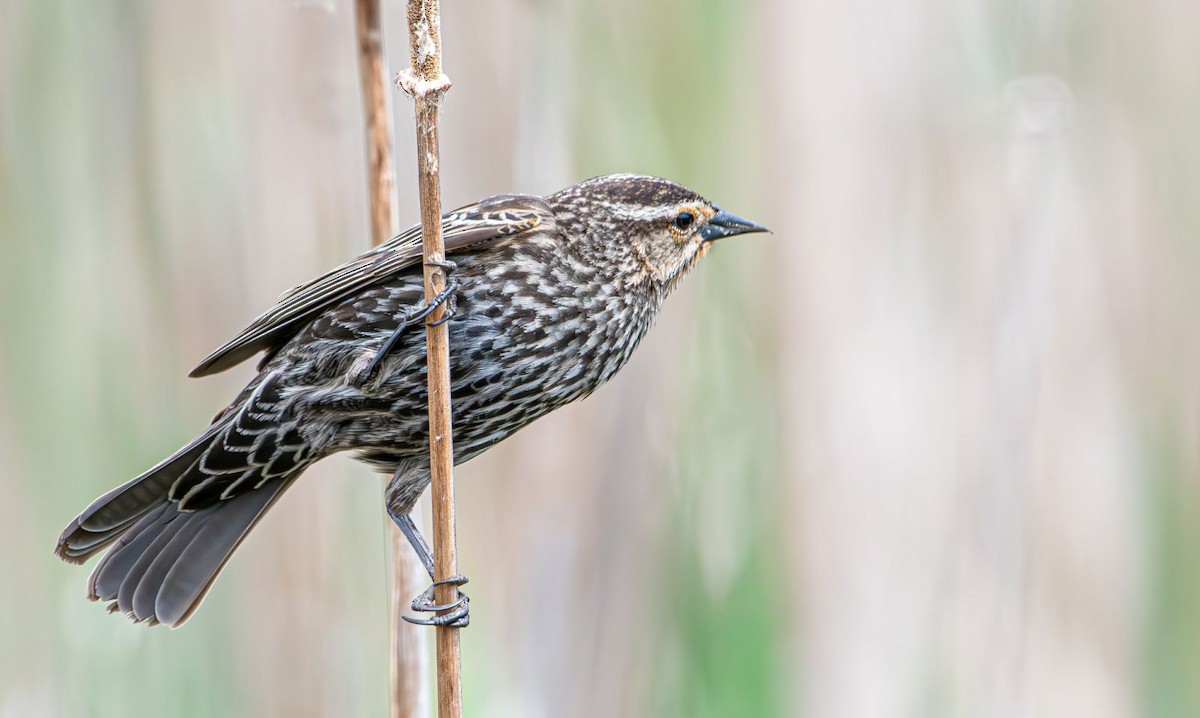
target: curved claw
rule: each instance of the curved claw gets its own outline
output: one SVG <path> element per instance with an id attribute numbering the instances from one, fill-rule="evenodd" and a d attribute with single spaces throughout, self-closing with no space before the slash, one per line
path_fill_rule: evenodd
<path id="1" fill-rule="evenodd" d="M 411 609 L 418 612 L 428 612 L 437 613 L 445 611 L 453 610 L 465 605 L 469 602 L 469 598 L 465 593 L 459 592 L 459 599 L 449 604 L 434 604 L 432 594 L 427 591 L 414 599 L 410 605 Z"/>
<path id="2" fill-rule="evenodd" d="M 445 626 L 455 628 L 466 628 L 469 624 L 469 617 L 466 606 L 452 613 L 438 615 L 428 618 L 415 618 L 407 616 L 402 616 L 403 620 L 411 624 L 427 626 Z"/>
<path id="3" fill-rule="evenodd" d="M 461 586 L 468 582 L 467 576 L 455 575 L 443 580 L 434 582 L 424 591 L 411 602 L 412 611 L 437 613 L 437 615 L 426 618 L 414 618 L 406 616 L 401 617 L 407 622 L 418 625 L 437 626 L 448 626 L 458 628 L 463 628 L 469 625 L 469 597 L 464 593 L 460 591 L 458 600 L 448 604 L 434 604 L 434 595 L 437 585 L 450 585 Z"/>
<path id="4" fill-rule="evenodd" d="M 437 267 L 443 269 L 447 275 L 457 270 L 457 265 L 454 261 L 446 260 L 440 261 L 430 260 L 423 263 L 426 267 Z"/>

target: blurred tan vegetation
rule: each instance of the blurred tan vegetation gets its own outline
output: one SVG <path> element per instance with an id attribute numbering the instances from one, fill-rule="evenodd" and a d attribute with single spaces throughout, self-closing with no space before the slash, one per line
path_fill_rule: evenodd
<path id="1" fill-rule="evenodd" d="M 473 624 L 463 637 L 468 716 L 1200 716 L 1200 347 L 1195 318 L 1200 292 L 1200 4 L 1185 2 L 923 0 L 908 3 L 703 0 L 445 2 L 443 28 L 450 92 L 442 126 L 444 199 L 450 207 L 503 191 L 549 192 L 595 173 L 639 171 L 669 176 L 776 231 L 723 244 L 683 286 L 629 368 L 591 399 L 552 415 L 458 472 L 460 568 L 472 578 Z M 382 716 L 386 703 L 386 589 L 379 479 L 343 458 L 313 469 L 247 540 L 194 620 L 180 631 L 136 627 L 83 600 L 84 572 L 50 555 L 59 528 L 98 494 L 144 469 L 191 437 L 249 376 L 249 366 L 206 380 L 185 380 L 188 368 L 289 288 L 368 246 L 362 134 L 350 2 L 304 0 L 277 3 L 0 0 L 0 542 L 0 716 Z M 396 96 L 398 194 L 404 224 L 417 220 L 410 104 Z M 406 64 L 401 7 L 384 3 L 392 67 Z"/>

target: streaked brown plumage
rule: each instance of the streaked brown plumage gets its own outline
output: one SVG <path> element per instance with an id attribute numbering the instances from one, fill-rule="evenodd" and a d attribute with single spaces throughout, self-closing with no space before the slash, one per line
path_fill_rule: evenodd
<path id="1" fill-rule="evenodd" d="M 96 500 L 64 530 L 55 552 L 65 560 L 79 563 L 112 544 L 89 578 L 87 594 L 140 621 L 178 626 L 190 616 L 237 545 L 263 513 L 312 462 L 347 449 L 393 477 L 387 496 L 392 515 L 403 518 L 429 482 L 424 331 L 401 331 L 394 346 L 381 358 L 380 349 L 421 303 L 420 232 L 419 226 L 294 290 L 194 369 L 192 377 L 221 371 L 264 351 L 257 375 L 204 433 L 149 471 Z M 684 187 L 662 179 L 638 175 L 613 175 L 585 181 L 549 196 L 500 195 L 452 212 L 443 218 L 448 256 L 456 263 L 457 307 L 450 328 L 455 462 L 466 461 L 547 412 L 591 393 L 623 366 L 654 319 L 667 294 L 711 247 L 711 239 L 764 229 L 725 212 Z"/>

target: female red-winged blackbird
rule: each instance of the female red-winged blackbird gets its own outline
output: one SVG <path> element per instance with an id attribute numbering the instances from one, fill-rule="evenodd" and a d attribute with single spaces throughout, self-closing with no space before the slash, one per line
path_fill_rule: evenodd
<path id="1" fill-rule="evenodd" d="M 141 621 L 178 626 L 190 616 L 233 551 L 264 512 L 309 465 L 334 452 L 349 450 L 393 477 L 387 491 L 388 508 L 433 575 L 428 550 L 407 515 L 429 482 L 424 331 L 410 331 L 429 311 L 423 300 L 420 228 L 416 227 L 289 293 L 190 373 L 198 377 L 221 371 L 265 350 L 258 374 L 203 434 L 142 475 L 100 497 L 65 528 L 55 553 L 78 564 L 113 543 L 88 580 L 88 596 Z M 450 334 L 455 463 L 465 462 L 551 410 L 589 394 L 623 367 L 671 290 L 719 238 L 766 229 L 724 211 L 683 186 L 655 177 L 625 174 L 594 178 L 549 196 L 500 195 L 449 213 L 442 218 L 448 254 L 454 261 L 447 300 L 454 311 Z M 423 622 L 466 625 L 466 605 Z M 432 610 L 418 599 L 413 608 Z"/>

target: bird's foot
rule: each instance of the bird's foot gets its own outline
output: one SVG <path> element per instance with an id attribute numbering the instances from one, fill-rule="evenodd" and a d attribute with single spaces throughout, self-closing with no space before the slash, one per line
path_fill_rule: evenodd
<path id="1" fill-rule="evenodd" d="M 439 306 L 446 305 L 446 310 L 438 322 L 445 322 L 448 315 L 452 315 L 457 305 L 456 293 L 459 287 L 458 280 L 448 273 L 445 286 L 441 292 L 434 296 L 432 300 L 424 300 L 406 314 L 396 332 L 400 333 L 405 329 L 424 320 L 432 314 Z M 391 348 L 388 344 L 384 344 L 387 349 Z M 390 336 L 389 342 L 395 343 Z M 398 335 L 393 333 L 393 337 Z"/>
<path id="2" fill-rule="evenodd" d="M 457 264 L 449 260 L 438 261 L 431 260 L 424 262 L 424 266 L 441 268 L 445 272 L 447 290 L 453 285 L 457 288 L 457 281 L 450 276 L 457 270 Z M 445 308 L 441 317 L 434 321 L 430 322 L 430 326 L 439 326 L 448 322 L 455 315 L 457 308 L 457 293 L 451 292 L 445 302 Z M 433 304 L 429 312 L 436 308 L 437 304 Z"/>
<path id="3" fill-rule="evenodd" d="M 366 384 L 375 374 L 385 358 L 389 354 L 403 334 L 411 327 L 426 319 L 440 306 L 445 305 L 444 313 L 437 321 L 430 323 L 435 326 L 446 322 L 454 316 L 457 306 L 458 281 L 448 274 L 456 267 L 452 262 L 435 263 L 447 269 L 448 275 L 445 288 L 430 301 L 422 300 L 420 304 L 405 312 L 397 327 L 375 354 L 369 364 L 353 373 L 347 380 L 350 385 L 360 387 Z"/>
<path id="4" fill-rule="evenodd" d="M 403 615 L 404 620 L 413 624 L 431 626 L 446 626 L 456 628 L 466 628 L 469 624 L 469 596 L 458 590 L 458 599 L 452 603 L 440 605 L 435 603 L 434 595 L 437 586 L 442 585 L 461 586 L 468 582 L 467 576 L 455 575 L 447 579 L 433 582 L 429 587 L 412 601 L 411 608 L 416 612 L 437 614 L 426 618 L 415 618 Z"/>

